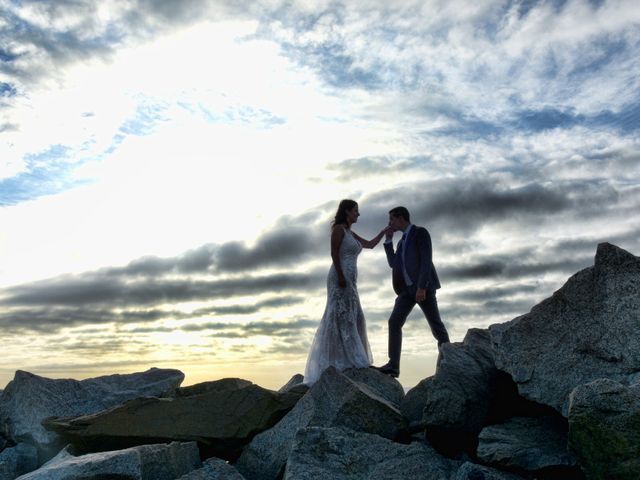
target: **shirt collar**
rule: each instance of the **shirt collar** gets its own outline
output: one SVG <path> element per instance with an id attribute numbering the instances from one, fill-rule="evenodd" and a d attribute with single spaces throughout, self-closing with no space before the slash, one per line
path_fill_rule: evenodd
<path id="1" fill-rule="evenodd" d="M 403 235 L 408 235 L 411 230 L 413 226 L 414 225 L 410 223 L 403 232 Z"/>

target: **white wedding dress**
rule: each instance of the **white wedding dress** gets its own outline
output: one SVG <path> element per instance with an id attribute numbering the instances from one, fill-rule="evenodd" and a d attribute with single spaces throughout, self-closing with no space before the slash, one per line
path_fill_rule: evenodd
<path id="1" fill-rule="evenodd" d="M 357 258 L 363 247 L 349 230 L 345 228 L 345 234 L 339 250 L 341 265 L 347 284 L 344 289 L 339 286 L 337 273 L 334 265 L 332 264 L 327 277 L 327 301 L 324 313 L 311 346 L 304 374 L 304 384 L 311 385 L 316 382 L 327 367 L 332 366 L 339 370 L 350 368 L 367 368 L 374 362 L 367 336 L 365 319 L 360 303 L 357 287 Z"/>

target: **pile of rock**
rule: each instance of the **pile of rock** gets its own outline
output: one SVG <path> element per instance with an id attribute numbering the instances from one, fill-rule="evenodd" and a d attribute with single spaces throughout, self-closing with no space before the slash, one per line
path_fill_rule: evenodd
<path id="1" fill-rule="evenodd" d="M 277 393 L 239 379 L 227 379 L 181 388 L 182 373 L 172 370 L 153 370 L 131 376 L 112 376 L 83 381 L 45 379 L 20 371 L 0 395 L 0 479 L 97 479 L 102 478 L 202 480 L 223 478 L 232 479 L 403 479 L 500 480 L 537 479 L 640 479 L 640 259 L 614 246 L 602 243 L 598 248 L 595 265 L 572 276 L 563 287 L 524 316 L 484 329 L 470 329 L 463 342 L 442 345 L 435 375 L 422 381 L 405 395 L 399 382 L 372 369 L 338 371 L 330 367 L 309 390 L 298 374 Z"/>

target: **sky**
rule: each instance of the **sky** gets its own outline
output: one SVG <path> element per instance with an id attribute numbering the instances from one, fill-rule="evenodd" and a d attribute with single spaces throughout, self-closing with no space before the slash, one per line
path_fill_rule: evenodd
<path id="1" fill-rule="evenodd" d="M 467 330 L 512 320 L 555 292 L 573 274 L 592 265 L 598 242 L 610 242 L 637 255 L 640 249 L 640 7 L 636 0 L 491 0 L 353 1 L 59 0 L 54 1 L 0 0 L 0 390 L 19 369 L 54 378 L 77 378 L 141 371 L 151 367 L 176 368 L 186 373 L 184 385 L 236 376 L 276 390 L 304 368 L 307 352 L 325 307 L 331 221 L 341 198 L 357 200 L 362 215 L 352 230 L 370 239 L 386 225 L 390 208 L 403 204 L 432 237 L 434 262 L 440 278 L 439 307 L 453 341 L 462 341 Z M 382 245 L 359 255 L 358 287 L 376 365 L 386 363 L 387 320 L 395 299 Z M 408 389 L 434 372 L 438 347 L 417 307 L 406 322 L 400 381 Z"/>

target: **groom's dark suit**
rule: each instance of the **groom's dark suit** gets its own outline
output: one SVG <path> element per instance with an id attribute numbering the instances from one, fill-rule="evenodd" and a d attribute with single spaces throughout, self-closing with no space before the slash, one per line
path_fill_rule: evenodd
<path id="1" fill-rule="evenodd" d="M 426 289 L 426 299 L 418 304 L 424 313 L 434 336 L 439 344 L 449 341 L 448 333 L 440 317 L 436 299 L 436 290 L 441 287 L 432 259 L 432 248 L 430 235 L 425 228 L 410 224 L 394 252 L 393 242 L 386 242 L 384 245 L 389 265 L 392 269 L 393 288 L 397 295 L 394 308 L 389 319 L 389 364 L 399 370 L 402 341 L 402 328 L 410 312 L 416 304 L 416 290 L 421 289 Z"/>

